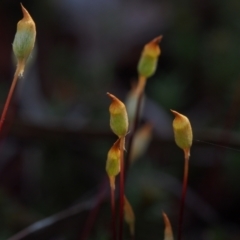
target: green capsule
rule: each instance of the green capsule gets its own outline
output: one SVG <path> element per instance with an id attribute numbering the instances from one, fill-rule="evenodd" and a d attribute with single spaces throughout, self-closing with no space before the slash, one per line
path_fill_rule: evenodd
<path id="1" fill-rule="evenodd" d="M 119 174 L 120 170 L 120 150 L 119 146 L 120 140 L 118 139 L 113 145 L 109 151 L 107 157 L 106 167 L 106 171 L 109 177 L 114 177 Z"/>
<path id="2" fill-rule="evenodd" d="M 126 108 L 123 102 L 122 102 L 117 98 L 113 95 L 109 93 L 106 94 L 112 99 L 112 103 L 111 103 L 109 108 L 110 116 L 110 126 L 112 130 L 119 138 L 123 137 L 127 134 L 128 130 L 129 123 Z"/>
<path id="3" fill-rule="evenodd" d="M 21 3 L 21 6 L 23 14 L 23 19 L 20 20 L 17 25 L 17 29 L 13 43 L 13 51 L 17 59 L 18 65 L 21 69 L 20 70 L 20 74 L 22 74 L 24 70 L 26 62 L 28 58 L 31 53 L 35 43 L 36 33 L 36 29 L 35 24 L 32 18 L 28 12 L 23 6 Z"/>
<path id="4" fill-rule="evenodd" d="M 158 59 L 161 53 L 161 50 L 159 46 L 159 42 L 161 41 L 162 37 L 163 36 L 160 36 L 156 38 L 152 40 L 152 41 L 145 45 L 140 58 L 138 65 L 138 73 L 139 75 L 144 77 L 147 78 L 151 77 L 155 72 L 157 67 Z"/>
<path id="5" fill-rule="evenodd" d="M 175 115 L 175 117 L 173 121 L 173 126 L 175 141 L 178 146 L 185 151 L 185 150 L 189 150 L 192 144 L 193 137 L 192 130 L 190 122 L 187 117 L 173 110 L 170 111 Z"/>

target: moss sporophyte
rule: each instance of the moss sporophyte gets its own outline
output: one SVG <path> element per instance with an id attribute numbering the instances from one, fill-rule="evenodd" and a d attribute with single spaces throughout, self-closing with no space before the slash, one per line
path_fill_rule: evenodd
<path id="1" fill-rule="evenodd" d="M 171 110 L 175 117 L 173 121 L 173 125 L 174 135 L 175 141 L 178 146 L 179 147 L 184 151 L 188 150 L 190 155 L 190 148 L 192 144 L 193 137 L 192 130 L 190 122 L 187 117 L 177 112 L 178 111 Z"/>
<path id="2" fill-rule="evenodd" d="M 109 93 L 106 94 L 111 98 L 112 102 L 110 105 L 109 109 L 110 115 L 110 126 L 112 130 L 119 138 L 123 137 L 127 134 L 128 130 L 129 123 L 128 122 L 128 117 L 127 113 L 126 108 L 123 102 L 121 102 L 118 98 L 113 95 Z"/>
<path id="3" fill-rule="evenodd" d="M 106 171 L 109 177 L 110 181 L 110 185 L 112 189 L 115 189 L 115 177 L 119 174 L 120 170 L 120 139 L 118 139 L 113 145 L 110 149 L 107 156 L 106 169 Z"/>
<path id="4" fill-rule="evenodd" d="M 34 22 L 32 18 L 28 12 L 23 6 L 21 3 L 21 6 L 23 14 L 23 18 L 19 21 L 17 25 L 17 29 L 13 43 L 13 51 L 17 60 L 17 65 L 16 69 L 10 89 L 4 106 L 0 121 L 0 131 L 2 128 L 2 126 L 5 119 L 10 102 L 19 76 L 22 76 L 25 68 L 26 63 L 28 58 L 31 53 L 35 43 L 36 33 L 36 27 Z"/>
<path id="5" fill-rule="evenodd" d="M 158 59 L 161 53 L 161 51 L 159 45 L 160 40 L 161 42 L 162 36 L 159 36 L 147 44 L 145 46 L 142 52 L 138 65 L 138 72 L 140 76 L 147 78 L 151 77 L 155 72 L 156 71 Z"/>
<path id="6" fill-rule="evenodd" d="M 32 18 L 28 12 L 23 6 L 21 3 L 21 6 L 23 14 L 23 18 L 19 21 L 17 25 L 17 29 L 13 43 L 13 51 L 16 57 L 19 70 L 19 75 L 23 74 L 26 62 L 33 49 L 35 43 L 36 35 L 36 28 L 35 23 Z"/>
<path id="7" fill-rule="evenodd" d="M 181 235 L 183 218 L 184 206 L 187 188 L 189 165 L 190 149 L 192 145 L 193 136 L 192 131 L 191 125 L 189 119 L 185 116 L 177 112 L 178 111 L 171 110 L 175 117 L 173 121 L 173 128 L 175 141 L 179 148 L 180 147 L 184 152 L 184 166 L 183 183 L 181 201 L 180 205 L 179 222 L 178 236 L 178 240 L 181 240 Z"/>

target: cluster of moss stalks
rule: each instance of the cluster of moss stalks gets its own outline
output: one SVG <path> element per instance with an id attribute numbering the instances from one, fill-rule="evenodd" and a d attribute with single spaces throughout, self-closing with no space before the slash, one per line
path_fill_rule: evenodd
<path id="1" fill-rule="evenodd" d="M 130 234 L 133 240 L 135 237 L 135 218 L 133 209 L 126 196 L 124 191 L 125 185 L 125 178 L 130 161 L 130 157 L 133 150 L 133 143 L 136 136 L 136 132 L 138 125 L 144 91 L 147 81 L 155 72 L 157 67 L 158 61 L 161 51 L 159 46 L 162 36 L 155 38 L 144 46 L 137 68 L 139 77 L 138 82 L 132 93 L 135 98 L 133 112 L 127 111 L 125 104 L 112 94 L 107 93 L 111 100 L 109 109 L 110 115 L 110 126 L 112 131 L 117 137 L 117 139 L 107 154 L 106 171 L 109 178 L 111 194 L 111 201 L 112 223 L 111 227 L 112 235 L 112 240 L 122 240 L 123 236 L 123 219 L 129 226 Z M 17 65 L 10 90 L 4 107 L 0 121 L 0 130 L 1 130 L 17 81 L 24 73 L 25 66 L 35 44 L 36 32 L 35 24 L 32 18 L 26 9 L 21 5 L 23 14 L 23 18 L 18 22 L 16 34 L 13 43 L 13 51 L 17 61 Z M 190 148 L 192 144 L 192 131 L 190 123 L 187 117 L 173 110 L 171 110 L 175 117 L 173 121 L 173 130 L 176 144 L 183 150 L 185 162 L 184 169 L 183 186 L 179 217 L 179 224 L 178 239 L 181 240 L 181 227 L 183 220 L 183 214 L 184 204 L 187 186 L 189 158 L 190 154 Z M 171 225 L 167 215 L 163 211 L 163 218 L 165 225 L 164 240 L 173 240 L 173 235 Z M 115 193 L 115 180 L 120 174 L 119 188 L 119 214 L 116 214 Z M 116 221 L 117 216 L 119 216 L 119 220 Z M 128 137 L 127 142 L 125 137 Z M 125 150 L 127 148 L 127 154 Z"/>

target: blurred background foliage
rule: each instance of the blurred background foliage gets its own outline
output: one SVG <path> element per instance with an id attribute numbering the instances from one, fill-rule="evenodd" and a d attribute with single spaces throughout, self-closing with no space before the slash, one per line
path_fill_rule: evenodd
<path id="1" fill-rule="evenodd" d="M 51 240 L 80 239 L 109 239 L 110 215 L 110 205 L 108 195 L 97 208 L 94 202 L 101 191 L 108 190 L 108 185 L 99 188 L 106 177 L 105 166 L 107 152 L 115 139 L 110 130 L 108 108 L 110 103 L 105 93 L 109 91 L 124 100 L 137 78 L 136 66 L 144 44 L 160 34 L 164 36 L 161 45 L 162 52 L 157 72 L 147 83 L 145 98 L 145 106 L 142 113 L 141 123 L 150 123 L 153 127 L 153 137 L 148 149 L 129 170 L 126 187 L 126 193 L 136 215 L 136 239 L 163 239 L 163 222 L 161 214 L 162 209 L 168 214 L 176 234 L 183 165 L 182 151 L 175 146 L 171 127 L 172 119 L 169 109 L 174 109 L 188 116 L 192 124 L 195 138 L 191 154 L 189 188 L 184 219 L 184 239 L 211 240 L 240 239 L 239 222 L 240 179 L 239 144 L 240 90 L 239 80 L 240 4 L 239 0 L 150 1 L 98 0 L 94 1 L 82 0 L 44 0 L 38 1 L 22 0 L 23 5 L 28 9 L 36 23 L 37 29 L 37 44 L 24 77 L 20 79 L 0 139 L 0 239 L 5 239 L 33 223 L 64 210 L 64 217 L 55 222 L 51 218 L 47 226 L 23 239 L 47 239 Z M 15 66 L 11 49 L 17 23 L 22 17 L 19 0 L 0 0 L 0 102 L 3 107 L 11 82 Z M 81 206 L 72 213 L 69 209 L 75 206 Z M 198 140 L 211 142 L 218 145 L 210 145 Z M 126 226 L 124 239 L 129 239 Z M 90 220 L 94 220 L 91 228 Z"/>

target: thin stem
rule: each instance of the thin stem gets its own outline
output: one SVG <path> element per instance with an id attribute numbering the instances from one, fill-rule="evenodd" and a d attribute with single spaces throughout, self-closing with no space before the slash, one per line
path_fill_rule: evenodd
<path id="1" fill-rule="evenodd" d="M 140 94 L 144 92 L 145 87 L 146 83 L 146 77 L 140 76 L 139 75 L 138 84 L 135 90 L 135 91 L 138 96 L 140 96 Z"/>
<path id="2" fill-rule="evenodd" d="M 112 220 L 112 238 L 113 240 L 117 240 L 116 231 L 116 220 L 115 205 L 115 190 L 112 186 L 111 189 L 111 204 Z"/>
<path id="3" fill-rule="evenodd" d="M 138 84 L 135 90 L 138 96 L 137 103 L 134 120 L 130 136 L 129 137 L 127 152 L 126 156 L 125 173 L 126 173 L 129 167 L 130 162 L 130 158 L 132 149 L 132 146 L 134 138 L 135 133 L 137 129 L 140 116 L 140 112 L 142 103 L 143 95 L 146 83 L 146 78 L 142 76 L 139 76 Z"/>
<path id="4" fill-rule="evenodd" d="M 178 240 L 181 240 L 182 230 L 183 217 L 184 209 L 185 200 L 187 188 L 188 179 L 189 165 L 189 149 L 185 149 L 187 150 L 184 150 L 184 169 L 183 184 L 181 200 L 180 206 L 179 221 L 178 236 Z"/>
<path id="5" fill-rule="evenodd" d="M 125 141 L 125 137 L 121 137 L 120 140 L 120 198 L 119 215 L 119 240 L 122 240 L 123 236 L 123 218 L 124 200 L 124 157 Z"/>
<path id="6" fill-rule="evenodd" d="M 12 83 L 6 100 L 3 110 L 0 121 L 0 131 L 1 131 L 4 121 L 6 117 L 7 111 L 9 107 L 10 102 L 12 98 L 13 93 L 15 89 L 15 88 L 18 78 L 20 71 L 20 66 L 18 65 L 14 75 Z"/>
<path id="7" fill-rule="evenodd" d="M 94 197 L 69 208 L 53 215 L 46 218 L 38 221 L 27 227 L 8 239 L 9 240 L 19 240 L 24 239 L 35 233 L 53 225 L 58 223 L 59 222 L 76 215 L 81 213 L 81 212 L 89 210 L 95 206 L 96 204 L 96 196 L 94 196 Z"/>

